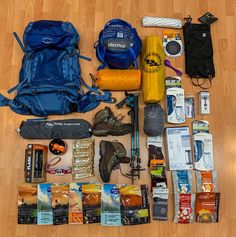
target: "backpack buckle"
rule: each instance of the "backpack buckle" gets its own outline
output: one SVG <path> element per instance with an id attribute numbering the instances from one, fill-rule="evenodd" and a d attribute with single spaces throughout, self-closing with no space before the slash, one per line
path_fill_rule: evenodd
<path id="1" fill-rule="evenodd" d="M 191 23 L 192 19 L 190 15 L 189 15 L 183 19 L 187 22 L 185 23 L 189 25 Z"/>
<path id="2" fill-rule="evenodd" d="M 72 49 L 69 53 L 69 56 L 72 57 L 74 56 L 74 51 Z"/>
<path id="3" fill-rule="evenodd" d="M 90 76 L 92 80 L 92 86 L 95 86 L 96 84 L 97 78 L 91 73 L 89 73 Z"/>
<path id="4" fill-rule="evenodd" d="M 115 97 L 111 97 L 111 103 L 114 104 L 118 101 L 117 100 Z"/>
<path id="5" fill-rule="evenodd" d="M 26 54 L 25 56 L 27 60 L 30 60 L 31 56 L 30 58 L 30 54 Z"/>

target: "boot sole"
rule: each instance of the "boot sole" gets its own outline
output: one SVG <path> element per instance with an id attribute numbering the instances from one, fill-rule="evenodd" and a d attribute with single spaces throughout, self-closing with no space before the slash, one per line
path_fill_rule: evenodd
<path id="1" fill-rule="evenodd" d="M 126 132 L 128 131 L 118 131 L 120 132 L 105 130 L 93 130 L 93 135 L 96 136 L 101 136 L 99 137 L 111 135 L 114 136 L 121 136 L 131 133 L 130 131 Z"/>
<path id="2" fill-rule="evenodd" d="M 100 156 L 99 163 L 99 171 L 101 179 L 103 180 L 103 179 L 101 175 L 102 172 L 101 167 L 102 160 L 106 158 L 104 158 L 104 153 L 101 151 L 105 151 L 105 145 L 106 141 L 101 141 L 99 147 L 99 152 Z"/>

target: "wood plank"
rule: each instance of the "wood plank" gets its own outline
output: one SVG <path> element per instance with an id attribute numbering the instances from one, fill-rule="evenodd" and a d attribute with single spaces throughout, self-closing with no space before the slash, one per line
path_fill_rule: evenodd
<path id="1" fill-rule="evenodd" d="M 43 19 L 51 19 L 67 21 L 71 21 L 79 31 L 81 38 L 80 45 L 81 53 L 93 59 L 91 63 L 81 60 L 82 74 L 85 80 L 89 82 L 89 73 L 96 73 L 96 69 L 99 64 L 96 57 L 93 45 L 104 25 L 110 18 L 123 18 L 136 27 L 142 38 L 151 34 L 163 36 L 163 29 L 151 28 L 142 28 L 140 22 L 142 17 L 146 15 L 165 17 L 175 17 L 182 18 L 190 14 L 195 20 L 206 11 L 210 11 L 218 17 L 219 21 L 212 25 L 212 35 L 214 46 L 214 54 L 216 70 L 216 76 L 210 89 L 211 101 L 211 114 L 207 116 L 197 115 L 196 119 L 205 119 L 209 121 L 214 141 L 214 159 L 218 176 L 218 186 L 222 194 L 220 206 L 220 223 L 206 225 L 202 224 L 178 225 L 172 222 L 174 206 L 172 193 L 169 203 L 169 220 L 166 224 L 154 221 L 148 225 L 125 227 L 103 227 L 97 224 L 87 225 L 41 226 L 31 226 L 17 225 L 17 185 L 24 182 L 23 174 L 24 164 L 24 149 L 29 141 L 19 139 L 15 131 L 25 116 L 18 115 L 6 108 L 0 108 L 0 223 L 1 237 L 25 237 L 30 236 L 34 237 L 51 236 L 59 237 L 68 236 L 72 237 L 77 236 L 87 237 L 91 236 L 102 237 L 144 236 L 149 237 L 159 236 L 166 237 L 190 236 L 195 237 L 203 236 L 226 237 L 236 236 L 236 206 L 235 202 L 236 194 L 236 122 L 235 118 L 236 114 L 236 70 L 235 57 L 236 53 L 235 36 L 236 31 L 235 0 L 216 1 L 212 0 L 203 1 L 199 0 L 145 0 L 53 0 L 10 0 L 6 1 L 0 0 L 0 92 L 6 95 L 6 90 L 17 83 L 22 56 L 22 52 L 12 35 L 12 31 L 17 31 L 21 37 L 24 29 L 28 22 Z M 143 124 L 143 114 L 144 104 L 140 103 L 141 156 L 143 160 L 142 164 L 145 168 L 147 162 L 146 137 L 142 130 Z M 106 104 L 101 104 L 99 108 L 89 113 L 83 114 L 73 114 L 66 116 L 51 116 L 52 119 L 59 118 L 84 118 L 90 121 L 94 114 Z M 183 83 L 187 93 L 192 93 L 197 97 L 198 89 L 193 87 L 188 77 L 184 76 Z M 96 177 L 87 180 L 101 182 L 97 168 L 99 159 L 98 150 L 99 141 L 103 138 L 97 138 L 96 143 L 96 156 L 95 160 Z M 130 182 L 116 171 L 112 173 L 111 182 L 118 183 Z M 123 143 L 130 155 L 130 137 L 128 135 L 120 138 L 109 137 L 110 140 L 117 139 Z M 48 181 L 71 181 L 71 176 L 59 177 L 48 176 Z M 184 70 L 184 57 L 172 61 L 178 68 Z M 150 183 L 148 171 L 143 171 L 142 178 L 139 183 Z M 114 93 L 115 97 L 122 98 L 124 93 Z M 171 175 L 168 171 L 168 182 L 171 188 Z M 128 109 L 122 109 L 122 113 L 126 114 Z M 116 114 L 121 113 L 112 106 Z M 187 120 L 186 124 L 190 125 L 192 120 Z M 37 142 L 47 144 L 47 141 L 38 141 Z M 129 117 L 125 116 L 125 121 L 129 121 Z M 167 70 L 166 74 L 170 75 L 171 71 Z"/>

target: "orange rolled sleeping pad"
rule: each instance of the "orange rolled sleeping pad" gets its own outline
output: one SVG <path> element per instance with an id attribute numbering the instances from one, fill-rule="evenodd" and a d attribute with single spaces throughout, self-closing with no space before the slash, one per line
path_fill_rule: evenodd
<path id="1" fill-rule="evenodd" d="M 113 69 L 103 69 L 98 71 L 97 77 L 96 84 L 99 88 L 103 90 L 124 91 L 138 90 L 140 88 L 141 82 L 141 74 L 140 70 L 132 69 L 125 70 Z"/>

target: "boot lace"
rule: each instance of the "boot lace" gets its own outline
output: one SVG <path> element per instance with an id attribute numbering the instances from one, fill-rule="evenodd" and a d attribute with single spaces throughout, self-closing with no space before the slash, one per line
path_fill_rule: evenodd
<path id="1" fill-rule="evenodd" d="M 121 123 L 122 121 L 125 117 L 125 115 L 119 114 L 116 116 L 112 115 L 110 118 L 112 121 L 116 123 L 116 122 Z"/>

